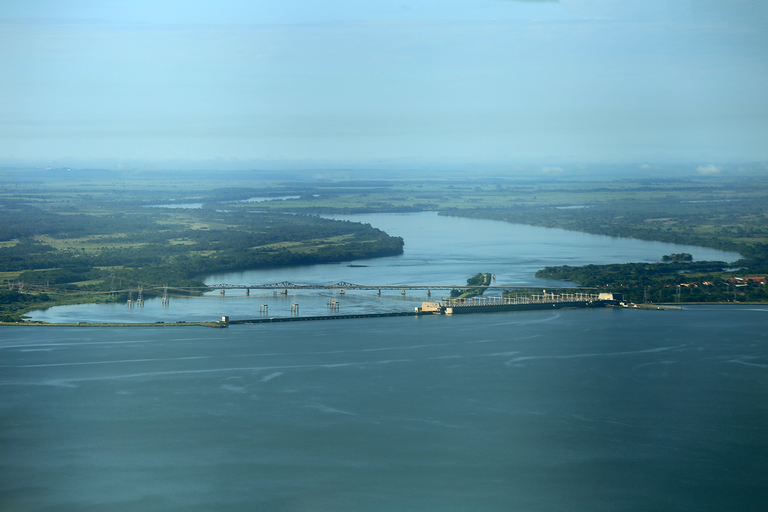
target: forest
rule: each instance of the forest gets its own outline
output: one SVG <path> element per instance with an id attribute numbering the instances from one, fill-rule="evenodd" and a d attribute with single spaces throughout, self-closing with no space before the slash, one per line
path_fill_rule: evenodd
<path id="1" fill-rule="evenodd" d="M 93 194 L 73 194 L 65 201 L 59 194 L 38 192 L 34 195 L 6 194 L 0 197 L 0 274 L 3 278 L 4 294 L 0 303 L 0 317 L 18 319 L 18 313 L 45 302 L 52 304 L 118 300 L 129 290 L 141 285 L 152 295 L 152 287 L 168 285 L 173 288 L 203 287 L 202 277 L 212 273 L 270 267 L 344 261 L 401 254 L 405 242 L 369 225 L 321 218 L 313 215 L 247 210 L 229 211 L 223 208 L 152 208 L 95 198 Z M 175 293 L 197 293 L 179 289 Z"/>
<path id="2" fill-rule="evenodd" d="M 636 303 L 667 303 L 748 302 L 753 303 L 768 302 L 768 290 L 765 284 L 764 275 L 753 279 L 729 277 L 724 262 L 699 262 L 695 263 L 632 263 L 624 264 L 546 267 L 536 273 L 536 277 L 575 282 L 583 286 L 593 288 L 603 288 L 615 293 L 621 293 L 626 301 Z"/>

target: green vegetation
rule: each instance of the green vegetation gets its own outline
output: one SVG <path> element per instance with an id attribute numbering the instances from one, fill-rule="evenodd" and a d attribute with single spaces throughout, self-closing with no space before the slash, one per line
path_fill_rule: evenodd
<path id="1" fill-rule="evenodd" d="M 678 261 L 689 261 L 687 262 L 693 261 L 693 256 L 689 253 L 684 253 L 676 254 L 663 255 L 662 260 L 663 262 Z"/>
<path id="2" fill-rule="evenodd" d="M 675 262 L 654 264 L 640 263 L 601 265 L 547 267 L 537 272 L 536 277 L 571 281 L 587 287 L 604 288 L 609 291 L 623 294 L 625 300 L 636 303 L 657 302 L 661 303 L 680 302 L 768 302 L 768 290 L 765 284 L 760 284 L 760 279 L 735 278 L 732 272 L 724 272 L 725 262 L 699 262 L 695 263 Z"/>
<path id="3" fill-rule="evenodd" d="M 482 295 L 491 283 L 492 279 L 492 273 L 479 273 L 474 276 L 467 279 L 467 287 L 478 287 L 467 290 L 461 290 L 455 289 L 451 290 L 450 295 L 451 298 L 469 298 Z"/>
<path id="4" fill-rule="evenodd" d="M 235 213 L 210 210 L 189 210 L 182 213 L 167 213 L 156 208 L 130 214 L 111 212 L 107 216 L 81 215 L 63 215 L 25 206 L 15 208 L 4 205 L 2 212 L 7 237 L 13 236 L 19 242 L 14 245 L 0 248 L 0 268 L 5 271 L 24 271 L 17 280 L 36 285 L 54 285 L 103 279 L 113 276 L 131 283 L 168 284 L 175 286 L 199 286 L 198 277 L 210 273 L 272 266 L 339 261 L 402 253 L 402 241 L 368 225 L 336 221 L 310 216 L 273 213 Z M 94 285 L 93 290 L 110 290 Z"/>
<path id="5" fill-rule="evenodd" d="M 0 299 L 0 319 L 18 322 L 22 313 L 43 306 L 124 300 L 130 290 L 143 286 L 147 297 L 160 292 L 152 287 L 168 285 L 177 294 L 199 293 L 184 289 L 203 286 L 201 277 L 213 273 L 268 267 L 343 261 L 402 254 L 403 241 L 369 225 L 321 218 L 313 215 L 254 210 L 253 203 L 246 209 L 227 210 L 228 203 L 193 209 L 144 207 L 182 198 L 170 188 L 146 190 L 136 183 L 133 190 L 109 182 L 96 185 L 73 184 L 63 185 L 20 184 L 0 186 L 0 271 L 5 292 Z M 248 189 L 226 190 L 210 191 L 209 196 L 226 201 L 256 192 Z"/>
<path id="6" fill-rule="evenodd" d="M 21 310 L 27 310 L 43 306 L 47 307 L 52 299 L 46 294 L 42 293 L 28 294 L 6 289 L 0 289 L 0 322 L 12 322 L 19 321 L 20 317 L 18 313 Z"/>
<path id="7" fill-rule="evenodd" d="M 20 322 L 23 318 L 23 314 L 34 309 L 45 309 L 56 306 L 62 306 L 89 303 L 125 302 L 128 296 L 128 292 L 113 294 L 106 292 L 100 292 L 73 290 L 68 290 L 54 287 L 44 288 L 29 287 L 24 284 L 14 283 L 14 290 L 6 289 L 0 289 L 0 322 Z M 153 292 L 145 290 L 143 295 L 148 296 L 153 294 Z M 22 292 L 15 291 L 20 287 Z M 177 297 L 182 292 L 176 292 Z"/>

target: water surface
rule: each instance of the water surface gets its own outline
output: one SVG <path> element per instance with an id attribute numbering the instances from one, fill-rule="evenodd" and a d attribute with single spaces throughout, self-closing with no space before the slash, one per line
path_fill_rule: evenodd
<path id="1" fill-rule="evenodd" d="M 8 327 L 0 331 L 0 505 L 7 510 L 60 511 L 285 511 L 308 510 L 359 511 L 646 511 L 762 511 L 768 494 L 768 308 L 761 306 L 686 306 L 680 311 L 640 311 L 615 308 L 238 325 L 223 329 L 188 327 Z M 287 281 L 313 283 L 346 281 L 364 284 L 459 284 L 475 272 L 495 272 L 498 284 L 553 285 L 532 275 L 545 265 L 656 261 L 664 254 L 690 252 L 697 259 L 735 260 L 738 256 L 700 248 L 604 237 L 478 220 L 419 214 L 355 216 L 407 241 L 403 256 L 346 263 L 210 276 L 208 282 L 254 284 Z M 276 294 L 269 292 L 171 300 L 170 308 L 153 299 L 140 309 L 113 304 L 58 307 L 33 316 L 50 321 L 166 321 L 258 316 L 259 304 L 269 303 L 269 315 L 288 316 L 290 304 L 300 302 L 302 315 L 327 312 L 328 292 Z M 416 293 L 347 291 L 340 312 L 403 310 L 427 298 Z"/>
<path id="2" fill-rule="evenodd" d="M 220 511 L 367 510 L 440 511 L 763 510 L 768 484 L 768 349 L 768 307 L 713 306 L 661 312 L 614 309 L 515 312 L 451 317 L 392 318 L 231 326 L 225 330 L 188 327 L 112 328 L 4 327 L 0 341 L 0 502 L 5 510 L 108 511 L 216 510 Z"/>

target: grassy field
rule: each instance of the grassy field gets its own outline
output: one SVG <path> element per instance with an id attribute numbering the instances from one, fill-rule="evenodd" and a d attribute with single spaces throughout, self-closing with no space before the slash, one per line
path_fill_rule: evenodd
<path id="1" fill-rule="evenodd" d="M 116 210 L 141 215 L 153 209 L 157 214 L 156 223 L 171 234 L 174 230 L 219 231 L 236 228 L 237 224 L 192 210 L 143 208 L 151 204 L 201 203 L 212 209 L 223 208 L 234 212 L 263 211 L 301 213 L 353 213 L 433 210 L 463 215 L 493 212 L 487 217 L 514 222 L 535 223 L 536 219 L 524 218 L 518 212 L 529 212 L 543 218 L 539 223 L 569 229 L 586 230 L 575 222 L 587 212 L 611 209 L 613 223 L 645 232 L 644 237 L 668 238 L 658 234 L 684 233 L 708 240 L 725 240 L 738 244 L 768 244 L 768 212 L 754 204 L 768 204 L 768 179 L 752 175 L 743 177 L 695 176 L 673 179 L 663 177 L 647 178 L 630 178 L 503 177 L 449 179 L 337 180 L 288 182 L 273 180 L 203 180 L 198 176 L 175 175 L 180 179 L 153 179 L 138 181 L 126 178 L 112 182 L 85 174 L 78 180 L 62 179 L 61 173 L 51 173 L 52 180 L 0 186 L 0 198 L 21 201 L 61 215 L 85 214 L 103 217 Z M 58 249 L 93 252 L 105 247 L 116 249 L 139 249 L 148 243 L 137 239 L 123 240 L 129 234 L 116 232 L 108 235 L 66 236 L 38 235 L 37 239 Z M 253 197 L 299 196 L 295 199 L 252 203 L 238 202 Z M 169 236 L 168 244 L 194 246 L 193 240 Z M 303 244 L 292 241 L 282 246 L 304 252 L 314 241 Z M 16 245 L 19 240 L 0 240 L 0 248 Z M 516 214 L 504 216 L 504 211 Z"/>
<path id="2" fill-rule="evenodd" d="M 0 272 L 0 281 L 3 282 L 16 280 L 22 272 L 23 271 L 12 271 L 10 272 Z"/>

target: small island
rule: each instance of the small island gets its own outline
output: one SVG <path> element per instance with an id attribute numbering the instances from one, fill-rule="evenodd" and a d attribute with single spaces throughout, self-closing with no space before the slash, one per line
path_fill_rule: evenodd
<path id="1" fill-rule="evenodd" d="M 467 287 L 474 287 L 469 289 L 452 289 L 450 293 L 450 298 L 464 299 L 479 296 L 483 294 L 492 281 L 493 274 L 489 273 L 479 273 L 471 277 L 466 280 Z"/>
<path id="2" fill-rule="evenodd" d="M 662 256 L 662 262 L 669 262 L 673 261 L 678 262 L 688 262 L 693 261 L 693 256 L 689 253 L 682 253 L 676 254 L 672 253 L 674 254 L 666 255 Z"/>

